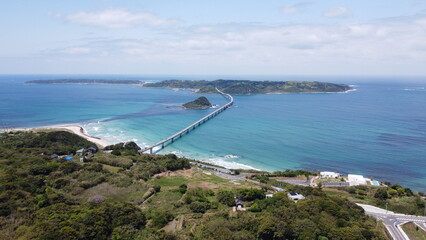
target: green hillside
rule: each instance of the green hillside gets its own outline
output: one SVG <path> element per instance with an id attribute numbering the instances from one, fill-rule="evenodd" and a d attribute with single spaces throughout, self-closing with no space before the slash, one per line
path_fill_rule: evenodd
<path id="1" fill-rule="evenodd" d="M 212 107 L 212 105 L 206 97 L 202 96 L 193 101 L 186 103 L 182 105 L 185 109 L 204 109 Z"/>
<path id="2" fill-rule="evenodd" d="M 216 87 L 222 91 L 229 94 L 256 94 L 279 93 L 306 93 L 329 92 L 344 92 L 349 90 L 352 88 L 345 84 L 340 84 L 320 82 L 311 82 L 303 81 L 305 82 L 287 81 L 258 81 L 236 80 L 224 80 L 206 81 L 202 80 L 198 81 L 182 80 L 168 80 L 160 82 L 144 84 L 144 87 L 173 88 L 192 89 L 197 91 L 197 93 L 217 93 Z"/>
<path id="3" fill-rule="evenodd" d="M 110 147 L 121 153 L 116 155 L 98 152 L 86 162 L 70 161 L 54 158 L 44 153 L 72 149 L 87 145 L 86 141 L 74 135 L 61 132 L 41 133 L 16 132 L 0 135 L 0 235 L 4 240 L 15 239 L 223 239 L 357 239 L 385 239 L 374 219 L 365 216 L 362 209 L 346 199 L 334 196 L 329 196 L 319 188 L 301 187 L 293 186 L 288 189 L 305 195 L 306 199 L 296 203 L 288 199 L 287 192 L 278 192 L 271 198 L 265 198 L 265 192 L 271 190 L 270 186 L 240 181 L 229 181 L 190 166 L 188 159 L 179 158 L 172 154 L 166 155 L 139 155 L 134 152 L 135 147 L 132 143 L 127 148 L 121 144 Z M 234 212 L 235 198 L 242 200 L 246 211 Z"/>

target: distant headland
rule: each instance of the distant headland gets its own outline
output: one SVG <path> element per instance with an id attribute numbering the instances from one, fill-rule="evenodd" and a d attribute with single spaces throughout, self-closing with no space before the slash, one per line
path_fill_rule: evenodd
<path id="1" fill-rule="evenodd" d="M 294 81 L 261 81 L 239 80 L 223 80 L 221 79 L 212 81 L 200 80 L 166 80 L 158 82 L 149 83 L 138 80 L 120 80 L 98 79 L 55 79 L 53 80 L 37 80 L 27 81 L 26 84 L 115 84 L 140 85 L 144 87 L 151 88 L 189 89 L 193 90 L 197 93 L 216 94 L 217 92 L 216 88 L 228 94 L 237 94 L 241 95 L 262 94 L 285 93 L 335 93 L 348 91 L 353 89 L 349 85 L 314 81 L 304 81 L 300 82 Z"/>
<path id="2" fill-rule="evenodd" d="M 37 80 L 27 81 L 26 84 L 143 84 L 143 82 L 138 80 L 118 80 L 98 79 L 55 79 L 53 80 Z"/>
<path id="3" fill-rule="evenodd" d="M 352 89 L 349 85 L 321 82 L 311 82 L 305 81 L 301 82 L 293 81 L 260 81 L 238 80 L 219 80 L 211 81 L 199 80 L 195 81 L 187 80 L 166 80 L 161 82 L 151 83 L 146 83 L 142 86 L 152 88 L 162 88 L 185 89 L 189 89 L 194 90 L 198 93 L 205 93 L 210 94 L 217 93 L 216 87 L 225 93 L 232 94 L 239 94 L 243 95 L 258 94 L 285 93 L 326 93 L 345 92 Z"/>

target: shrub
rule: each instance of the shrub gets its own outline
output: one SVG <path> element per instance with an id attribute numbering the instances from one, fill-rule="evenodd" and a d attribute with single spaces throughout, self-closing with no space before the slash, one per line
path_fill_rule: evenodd
<path id="1" fill-rule="evenodd" d="M 191 211 L 193 211 L 195 213 L 204 213 L 211 208 L 211 207 L 210 203 L 206 202 L 195 201 L 191 203 L 190 206 Z"/>
<path id="2" fill-rule="evenodd" d="M 154 211 L 156 212 L 152 212 L 151 215 L 152 225 L 155 227 L 160 228 L 166 225 L 169 221 L 173 220 L 174 216 L 169 212 L 163 211 Z"/>
<path id="3" fill-rule="evenodd" d="M 188 188 L 186 184 L 181 184 L 183 185 L 180 185 L 178 190 L 181 194 L 185 194 L 187 190 L 187 188 Z"/>
<path id="4" fill-rule="evenodd" d="M 389 195 L 388 197 L 388 193 L 386 189 L 387 188 L 380 188 L 375 192 L 374 197 L 380 199 L 380 200 L 384 200 L 388 199 Z"/>
<path id="5" fill-rule="evenodd" d="M 257 203 L 255 203 L 251 205 L 249 209 L 251 212 L 260 212 L 261 210 L 261 209 Z"/>
<path id="6" fill-rule="evenodd" d="M 218 202 L 228 206 L 230 207 L 235 205 L 235 201 L 233 192 L 229 190 L 221 190 L 217 193 L 216 198 Z"/>
<path id="7" fill-rule="evenodd" d="M 121 155 L 121 151 L 119 149 L 115 149 L 110 153 L 116 156 L 120 156 Z"/>
<path id="8" fill-rule="evenodd" d="M 53 187 L 59 189 L 64 187 L 70 183 L 71 182 L 67 179 L 61 178 L 57 179 L 56 179 L 53 184 Z"/>
<path id="9" fill-rule="evenodd" d="M 92 203 L 99 204 L 105 202 L 105 198 L 103 196 L 99 195 L 94 195 L 96 196 L 90 197 L 87 201 L 87 202 Z"/>
<path id="10" fill-rule="evenodd" d="M 264 199 L 265 197 L 264 193 L 262 190 L 256 189 L 241 189 L 239 190 L 238 191 L 238 198 L 244 201 L 252 201 L 258 199 Z"/>

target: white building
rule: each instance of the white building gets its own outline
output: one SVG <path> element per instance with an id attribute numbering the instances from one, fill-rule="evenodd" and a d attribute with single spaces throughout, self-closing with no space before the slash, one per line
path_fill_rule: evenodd
<path id="1" fill-rule="evenodd" d="M 361 175 L 349 174 L 348 177 L 348 181 L 350 186 L 366 185 L 366 179 Z"/>
<path id="2" fill-rule="evenodd" d="M 324 171 L 326 172 L 320 172 L 321 179 L 322 178 L 337 178 L 341 176 L 341 174 L 340 173 L 332 172 Z"/>
<path id="3" fill-rule="evenodd" d="M 297 202 L 299 200 L 304 199 L 306 198 L 302 195 L 297 193 L 288 193 L 287 195 L 289 199 L 293 200 L 293 201 Z"/>

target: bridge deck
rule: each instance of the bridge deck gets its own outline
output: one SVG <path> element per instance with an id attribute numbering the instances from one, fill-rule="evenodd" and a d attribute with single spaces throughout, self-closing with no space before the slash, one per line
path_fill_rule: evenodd
<path id="1" fill-rule="evenodd" d="M 161 145 L 163 148 L 165 143 L 171 141 L 173 143 L 176 137 L 180 137 L 184 134 L 190 132 L 191 128 L 195 129 L 198 125 L 199 126 L 228 108 L 233 104 L 234 100 L 232 96 L 228 94 L 223 93 L 223 92 L 216 88 L 217 91 L 223 96 L 229 100 L 229 102 L 223 106 L 211 113 L 178 132 L 169 137 L 158 142 L 153 145 L 152 145 L 141 150 L 139 152 L 143 153 L 149 150 L 152 155 L 153 148 L 154 148 Z"/>

